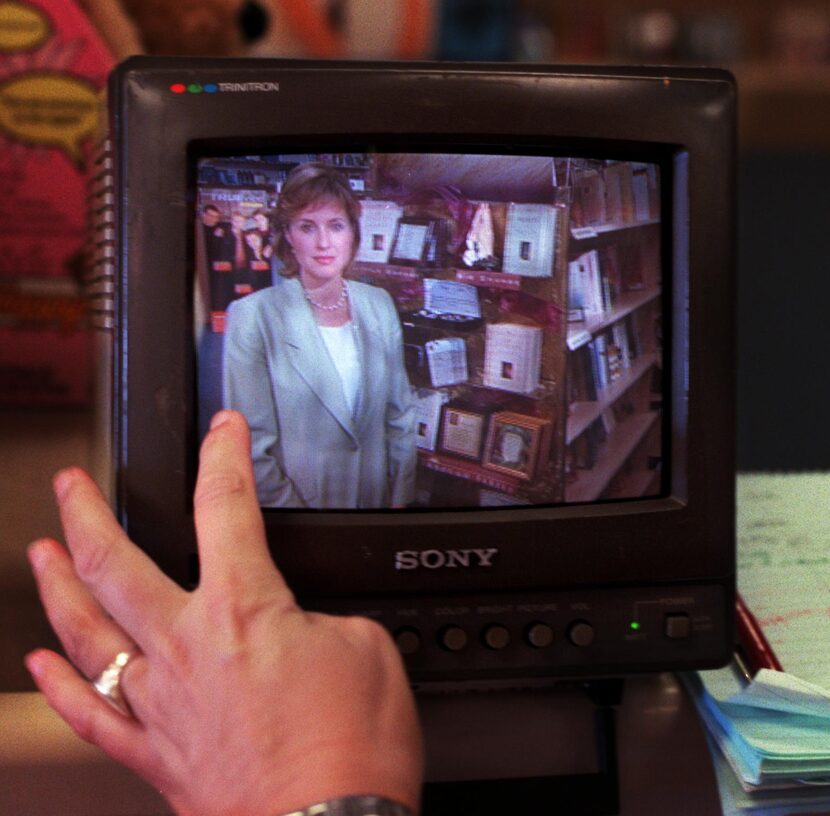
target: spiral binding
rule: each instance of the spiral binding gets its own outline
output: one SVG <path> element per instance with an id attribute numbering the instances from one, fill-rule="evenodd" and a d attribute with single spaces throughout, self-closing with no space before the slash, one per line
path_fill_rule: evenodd
<path id="1" fill-rule="evenodd" d="M 113 333 L 115 324 L 116 248 L 116 224 L 115 203 L 114 152 L 111 140 L 106 139 L 101 144 L 90 162 L 87 186 L 88 234 L 85 250 L 86 259 L 84 281 L 85 292 L 89 302 L 89 312 L 93 329 Z"/>

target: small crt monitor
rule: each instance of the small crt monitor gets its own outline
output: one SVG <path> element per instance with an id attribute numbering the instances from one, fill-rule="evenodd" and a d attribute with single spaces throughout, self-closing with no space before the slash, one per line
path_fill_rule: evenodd
<path id="1" fill-rule="evenodd" d="M 191 503 L 200 443 L 213 414 L 224 407 L 241 411 L 250 423 L 257 490 L 274 559 L 307 608 L 375 617 L 395 636 L 416 685 L 526 682 L 717 666 L 731 655 L 734 600 L 734 251 L 735 84 L 728 73 L 712 70 L 453 64 L 137 58 L 124 63 L 111 77 L 108 136 L 93 175 L 93 282 L 104 376 L 102 437 L 109 444 L 111 498 L 127 531 L 170 575 L 187 587 L 199 583 Z"/>

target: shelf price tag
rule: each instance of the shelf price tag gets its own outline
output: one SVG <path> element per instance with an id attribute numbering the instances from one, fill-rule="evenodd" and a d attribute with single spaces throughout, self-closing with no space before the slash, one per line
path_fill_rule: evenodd
<path id="1" fill-rule="evenodd" d="M 592 227 L 579 227 L 577 228 L 572 228 L 571 231 L 572 237 L 576 240 L 584 240 L 598 237 L 598 232 Z"/>
<path id="2" fill-rule="evenodd" d="M 567 341 L 567 345 L 570 351 L 574 351 L 591 341 L 592 336 L 591 333 L 583 329 L 582 330 L 570 331 L 568 332 Z"/>

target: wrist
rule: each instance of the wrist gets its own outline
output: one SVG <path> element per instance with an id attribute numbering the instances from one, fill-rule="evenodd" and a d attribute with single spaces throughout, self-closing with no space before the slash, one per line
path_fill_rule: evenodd
<path id="1" fill-rule="evenodd" d="M 214 812 L 214 816 L 294 816 L 298 813 L 302 816 L 418 816 L 422 779 L 422 767 L 410 751 L 401 756 L 391 747 L 371 762 L 366 759 L 370 752 L 353 747 L 351 751 L 337 750 L 331 755 L 319 750 L 314 751 L 315 761 L 310 764 L 307 759 L 296 764 L 289 761 L 282 761 L 279 774 L 275 775 L 276 787 L 270 784 L 268 773 L 260 773 L 250 787 L 251 795 L 227 810 L 221 808 Z M 181 816 L 204 816 L 205 809 L 195 809 Z M 367 809 L 359 809 L 365 804 Z"/>
<path id="2" fill-rule="evenodd" d="M 414 811 L 399 803 L 385 798 L 376 796 L 366 795 L 362 796 L 350 796 L 321 802 L 283 815 L 284 816 L 416 816 Z"/>

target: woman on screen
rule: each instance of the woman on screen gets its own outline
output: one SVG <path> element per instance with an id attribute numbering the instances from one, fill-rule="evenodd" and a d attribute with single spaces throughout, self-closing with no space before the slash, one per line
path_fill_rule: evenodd
<path id="1" fill-rule="evenodd" d="M 267 507 L 352 508 L 403 507 L 413 499 L 415 462 L 414 407 L 404 364 L 400 322 L 391 297 L 383 289 L 344 279 L 358 249 L 360 204 L 342 174 L 319 163 L 298 166 L 284 182 L 277 209 L 276 254 L 283 264 L 284 281 L 234 302 L 228 310 L 223 357 L 224 406 L 244 412 L 251 427 L 253 460 L 260 504 Z"/>

